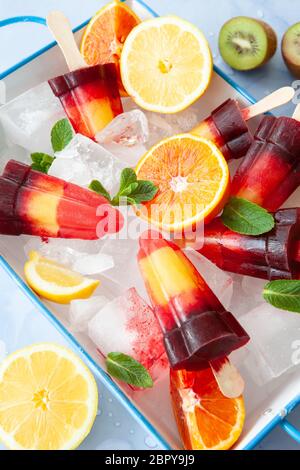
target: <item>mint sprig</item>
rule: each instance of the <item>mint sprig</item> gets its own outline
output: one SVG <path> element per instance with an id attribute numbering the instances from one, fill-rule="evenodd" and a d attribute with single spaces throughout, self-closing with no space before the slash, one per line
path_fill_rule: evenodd
<path id="1" fill-rule="evenodd" d="M 62 119 L 57 122 L 53 127 L 51 131 L 51 140 L 53 151 L 56 152 L 61 151 L 69 144 L 73 137 L 73 130 L 71 125 L 67 119 Z M 52 164 L 55 159 L 55 157 L 42 152 L 36 152 L 31 154 L 32 163 L 31 168 L 34 170 L 42 172 L 47 174 Z"/>
<path id="2" fill-rule="evenodd" d="M 34 170 L 42 172 L 47 174 L 52 163 L 54 159 L 55 158 L 45 153 L 37 152 L 31 154 L 32 163 L 31 168 Z"/>
<path id="3" fill-rule="evenodd" d="M 117 352 L 112 352 L 107 355 L 106 362 L 107 372 L 112 376 L 121 381 L 136 387 L 143 388 L 151 388 L 153 385 L 153 381 L 149 373 L 145 367 L 137 361 L 130 356 Z"/>
<path id="4" fill-rule="evenodd" d="M 270 282 L 265 285 L 263 292 L 263 296 L 266 301 L 275 307 L 281 309 L 286 310 L 292 312 L 300 313 L 300 280 L 276 280 Z"/>
<path id="5" fill-rule="evenodd" d="M 130 168 L 126 168 L 121 172 L 119 192 L 113 197 L 111 197 L 108 191 L 104 187 L 100 181 L 93 180 L 88 188 L 107 198 L 113 206 L 126 205 L 136 205 L 153 199 L 157 193 L 158 189 L 151 181 L 138 180 L 134 170 Z"/>
<path id="6" fill-rule="evenodd" d="M 69 144 L 73 137 L 73 130 L 71 125 L 67 118 L 66 118 L 59 120 L 53 127 L 51 133 L 51 141 L 53 149 L 54 152 L 58 152 L 61 151 Z"/>
<path id="7" fill-rule="evenodd" d="M 257 236 L 268 232 L 273 229 L 275 224 L 274 217 L 263 208 L 243 198 L 231 197 L 224 209 L 221 218 L 224 225 L 235 232 L 246 235 Z"/>

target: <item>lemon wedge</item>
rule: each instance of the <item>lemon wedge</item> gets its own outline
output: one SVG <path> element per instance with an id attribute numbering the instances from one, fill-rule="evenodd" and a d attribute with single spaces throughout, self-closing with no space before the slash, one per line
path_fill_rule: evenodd
<path id="1" fill-rule="evenodd" d="M 84 299 L 90 297 L 101 281 L 86 278 L 79 274 L 68 269 L 62 265 L 43 257 L 37 252 L 34 251 L 29 254 L 29 260 L 25 265 L 24 269 L 25 277 L 30 287 L 39 295 L 49 300 L 62 304 L 66 304 L 75 299 Z"/>

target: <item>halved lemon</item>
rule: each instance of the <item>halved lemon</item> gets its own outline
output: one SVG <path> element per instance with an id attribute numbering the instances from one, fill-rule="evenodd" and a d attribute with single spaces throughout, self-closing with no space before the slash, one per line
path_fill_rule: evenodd
<path id="1" fill-rule="evenodd" d="M 86 278 L 79 274 L 68 269 L 62 265 L 43 257 L 38 252 L 32 251 L 29 256 L 29 260 L 24 266 L 25 277 L 30 287 L 41 296 L 49 300 L 62 304 L 66 304 L 75 299 L 84 299 L 90 297 L 101 281 Z"/>
<path id="2" fill-rule="evenodd" d="M 98 394 L 96 382 L 92 374 L 80 359 L 72 352 L 60 346 L 53 344 L 39 344 L 22 349 L 8 356 L 0 365 L 0 438 L 8 448 L 15 450 L 68 450 L 77 448 L 89 433 L 96 417 L 98 406 Z"/>
<path id="3" fill-rule="evenodd" d="M 190 23 L 175 16 L 169 16 L 152 19 L 141 23 L 132 30 L 126 39 L 121 56 L 121 75 L 123 84 L 127 92 L 139 106 L 148 110 L 163 113 L 175 113 L 186 108 L 199 98 L 205 91 L 210 83 L 212 72 L 212 61 L 211 52 L 207 40 L 199 29 Z"/>
<path id="4" fill-rule="evenodd" d="M 119 63 L 123 45 L 129 33 L 141 21 L 128 5 L 120 1 L 113 1 L 106 5 L 96 13 L 89 23 L 85 30 L 82 38 L 80 50 L 87 64 L 92 65 L 102 64 L 114 62 L 118 71 L 120 92 L 125 95 L 125 91 L 121 82 L 120 71 L 120 67 Z"/>
<path id="5" fill-rule="evenodd" d="M 153 200 L 143 204 L 138 214 L 152 224 L 164 230 L 173 232 L 192 227 L 196 224 L 203 221 L 207 223 L 223 209 L 229 194 L 229 171 L 227 163 L 221 152 L 212 142 L 200 137 L 189 134 L 181 134 L 163 140 L 153 147 L 141 160 L 137 165 L 136 172 L 139 179 L 152 181 L 159 189 Z"/>

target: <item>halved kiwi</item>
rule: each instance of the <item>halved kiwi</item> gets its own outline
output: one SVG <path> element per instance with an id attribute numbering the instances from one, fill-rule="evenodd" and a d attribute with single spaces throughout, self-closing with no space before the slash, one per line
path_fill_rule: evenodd
<path id="1" fill-rule="evenodd" d="M 300 78 L 300 21 L 289 28 L 286 32 L 283 37 L 281 46 L 282 54 L 284 60 L 288 68 L 295 77 Z"/>
<path id="2" fill-rule="evenodd" d="M 273 56 L 276 51 L 277 45 L 277 36 L 273 29 L 265 22 L 248 17 L 241 16 L 233 18 L 225 23 L 222 28 L 219 35 L 219 50 L 225 62 L 233 68 L 237 70 L 244 71 L 255 69 L 265 64 Z"/>

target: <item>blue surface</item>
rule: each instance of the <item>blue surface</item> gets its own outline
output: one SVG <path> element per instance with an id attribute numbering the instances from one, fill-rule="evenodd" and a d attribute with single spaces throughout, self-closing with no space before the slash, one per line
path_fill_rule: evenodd
<path id="1" fill-rule="evenodd" d="M 226 19 L 239 14 L 249 14 L 254 15 L 253 7 L 257 8 L 256 12 L 256 16 L 272 23 L 278 33 L 285 30 L 290 23 L 288 17 L 283 15 L 278 16 L 277 14 L 272 17 L 269 9 L 267 15 L 264 14 L 263 8 L 258 8 L 263 4 L 265 9 L 268 3 L 272 4 L 272 8 L 276 9 L 278 2 L 271 2 L 267 1 L 263 2 L 255 1 L 232 2 L 229 7 L 228 2 L 220 1 L 217 2 L 211 1 L 209 12 L 204 6 L 205 2 L 199 2 L 193 1 L 178 2 L 172 1 L 172 13 L 180 14 L 188 19 L 190 19 L 199 25 L 202 25 L 202 29 L 206 32 L 210 40 L 213 50 L 216 50 L 216 43 L 217 35 L 215 32 L 220 28 L 216 26 L 219 19 L 221 19 L 220 26 Z M 276 56 L 271 65 L 266 67 L 262 70 L 246 75 L 232 72 L 220 59 L 216 51 L 214 54 L 215 63 L 219 66 L 235 80 L 247 88 L 257 98 L 263 96 L 279 86 L 285 84 L 290 84 L 293 80 L 285 69 L 281 62 L 280 54 Z M 144 436 L 142 445 L 135 437 L 130 444 L 127 440 L 122 443 L 118 437 L 118 432 L 114 429 L 112 435 L 112 439 L 117 439 L 117 444 L 112 442 L 111 438 L 107 441 L 107 434 L 105 434 L 105 438 L 101 448 L 122 448 L 123 445 L 126 448 L 154 448 L 155 444 L 149 437 Z M 35 336 L 38 331 L 38 336 L 31 337 L 29 332 L 22 332 L 24 338 L 18 340 L 14 348 L 11 344 L 7 346 L 8 352 L 22 345 L 22 339 L 27 344 L 34 341 L 49 340 L 54 340 L 50 338 L 49 328 L 46 329 L 46 337 L 42 339 L 43 331 L 41 324 L 38 329 L 35 320 L 34 323 Z M 44 17 L 49 8 L 53 9 L 56 2 L 52 1 L 51 3 L 43 2 L 43 12 L 40 11 L 40 5 L 36 1 L 32 0 L 27 2 L 27 9 L 30 4 L 33 8 L 33 12 L 21 10 L 16 12 L 12 12 L 13 7 L 7 7 L 7 12 L 4 16 L 11 16 L 15 14 L 26 13 L 37 13 Z M 285 448 L 289 448 L 293 441 L 288 441 L 283 445 L 284 440 L 278 433 L 278 443 L 276 443 L 276 435 L 268 437 L 264 443 L 260 445 L 260 448 Z M 151 6 L 161 13 L 171 13 L 168 9 L 170 2 L 166 1 L 162 2 L 152 1 Z M 95 7 L 96 2 L 92 1 L 86 3 L 87 8 L 84 13 L 86 15 L 82 18 L 77 23 L 85 19 L 89 8 L 94 7 L 88 14 L 92 14 L 99 5 L 99 1 Z M 35 49 L 26 50 L 26 44 L 25 42 L 22 56 L 12 61 L 8 66 L 12 65 L 18 60 L 22 59 L 27 55 L 34 52 L 37 46 L 35 42 Z M 286 424 L 285 427 L 294 438 L 299 438 L 299 434 L 293 427 Z M 16 35 L 14 34 L 12 44 L 17 46 L 16 53 L 19 53 L 18 42 Z M 121 416 L 123 416 L 123 411 L 120 411 L 118 415 L 119 422 L 115 422 L 115 427 L 120 427 L 121 421 Z M 21 301 L 19 308 L 25 307 L 26 302 L 22 300 L 21 296 L 19 293 L 17 298 Z M 11 288 L 6 291 L 8 298 L 15 298 Z M 65 8 L 66 13 L 72 18 L 74 15 L 74 4 L 77 3 L 73 1 L 72 4 L 73 15 Z M 64 4 L 68 4 L 70 9 L 70 2 L 64 2 L 60 1 L 58 6 L 62 9 Z M 300 422 L 294 414 L 290 420 Z M 296 2 L 291 0 L 288 2 L 292 8 Z M 45 43 L 39 42 L 39 48 L 48 43 L 49 39 Z M 269 88 L 263 90 L 264 83 L 268 83 Z M 1 354 L 1 347 L 4 348 L 3 343 L 1 345 L 1 333 L 0 335 L 0 356 Z M 218 3 L 217 15 L 213 4 Z M 87 439 L 85 446 L 93 447 Z M 274 71 L 278 67 L 279 73 L 274 75 Z M 174 10 L 174 6 L 178 4 L 178 11 Z M 3 309 L 2 312 L 9 315 L 9 312 Z M 102 429 L 104 428 L 103 418 L 101 419 Z M 197 6 L 197 12 L 194 11 L 193 7 Z M 135 431 L 133 428 L 131 432 L 132 437 Z M 43 42 L 42 33 L 39 39 Z M 159 10 L 155 5 L 159 2 Z M 270 70 L 273 70 L 272 75 L 269 76 Z M 127 416 L 125 415 L 125 422 L 128 422 Z M 61 337 L 55 341 L 61 342 Z M 191 13 L 191 17 L 189 18 L 187 13 Z M 128 429 L 124 435 L 128 436 Z M 108 418 L 112 417 L 109 411 Z M 219 18 L 220 12 L 224 14 Z M 234 8 L 239 7 L 239 12 Z M 244 5 L 241 11 L 241 3 Z M 184 12 L 181 11 L 184 4 Z M 287 108 L 286 113 L 291 112 Z M 111 403 L 110 399 L 108 397 L 108 403 Z M 274 432 L 280 433 L 280 429 Z M 10 61 L 12 55 L 10 50 Z M 138 432 L 139 438 L 142 434 Z M 276 28 L 275 20 L 278 23 Z M 0 47 L 0 54 L 3 56 Z M 205 8 L 203 12 L 201 6 Z M 79 12 L 77 9 L 75 14 Z M 99 443 L 99 438 L 96 442 Z M 199 13 L 199 20 L 197 17 Z M 189 9 L 187 4 L 189 4 Z"/>

